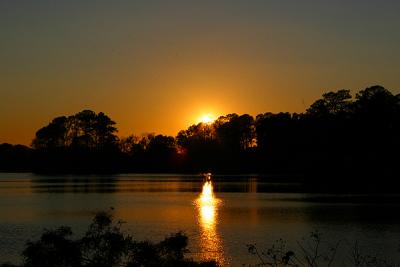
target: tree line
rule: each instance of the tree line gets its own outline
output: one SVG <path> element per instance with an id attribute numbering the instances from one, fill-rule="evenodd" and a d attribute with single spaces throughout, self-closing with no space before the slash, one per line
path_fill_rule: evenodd
<path id="1" fill-rule="evenodd" d="M 31 148 L 6 144 L 0 145 L 1 171 L 24 170 L 43 172 L 191 172 L 206 171 L 219 172 L 298 173 L 321 173 L 336 174 L 341 173 L 376 174 L 391 176 L 397 174 L 396 165 L 399 159 L 400 137 L 400 94 L 395 95 L 381 86 L 373 86 L 360 91 L 353 97 L 348 90 L 340 90 L 323 94 L 321 99 L 316 100 L 304 113 L 291 113 L 287 112 L 258 114 L 255 118 L 248 114 L 230 114 L 220 117 L 212 123 L 199 123 L 180 131 L 175 137 L 157 134 L 135 135 L 119 138 L 117 134 L 116 123 L 104 113 L 85 110 L 74 115 L 58 117 L 36 132 Z"/>

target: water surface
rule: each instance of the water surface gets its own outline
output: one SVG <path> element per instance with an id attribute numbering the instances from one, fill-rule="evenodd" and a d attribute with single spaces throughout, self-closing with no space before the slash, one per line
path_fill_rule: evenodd
<path id="1" fill-rule="evenodd" d="M 124 229 L 140 240 L 145 239 L 158 241 L 170 233 L 183 230 L 189 237 L 191 256 L 197 259 L 215 259 L 224 265 L 239 266 L 257 262 L 247 251 L 246 244 L 255 243 L 261 248 L 266 248 L 279 238 L 288 240 L 288 246 L 296 246 L 296 241 L 309 236 L 310 232 L 317 230 L 322 233 L 323 240 L 333 242 L 344 239 L 348 243 L 358 240 L 364 250 L 369 253 L 377 253 L 393 260 L 399 260 L 400 230 L 399 208 L 400 202 L 398 196 L 316 194 L 298 193 L 295 186 L 268 182 L 268 178 L 256 176 L 213 176 L 211 182 L 205 182 L 200 175 L 130 174 L 99 176 L 48 176 L 29 174 L 4 174 L 0 175 L 0 261 L 20 262 L 19 254 L 27 240 L 37 239 L 44 228 L 54 228 L 61 225 L 70 225 L 78 236 L 82 234 L 90 222 L 95 212 L 114 207 L 116 218 L 126 221 Z"/>

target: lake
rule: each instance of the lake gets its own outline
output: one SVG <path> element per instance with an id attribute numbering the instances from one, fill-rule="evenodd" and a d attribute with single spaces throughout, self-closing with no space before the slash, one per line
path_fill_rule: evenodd
<path id="1" fill-rule="evenodd" d="M 85 231 L 95 212 L 113 207 L 116 218 L 125 221 L 123 229 L 139 240 L 145 239 L 158 241 L 170 233 L 182 231 L 188 235 L 190 255 L 197 259 L 215 259 L 225 266 L 239 266 L 258 263 L 257 258 L 249 254 L 246 245 L 255 243 L 259 249 L 265 249 L 271 246 L 275 240 L 282 238 L 287 241 L 288 246 L 296 249 L 297 241 L 306 243 L 311 232 L 318 231 L 323 241 L 332 244 L 341 240 L 343 249 L 339 257 L 346 258 L 348 253 L 345 247 L 357 241 L 363 251 L 368 254 L 378 255 L 400 263 L 400 208 L 399 197 L 395 195 L 325 194 L 297 192 L 296 186 L 272 182 L 266 177 L 254 175 L 238 176 L 212 176 L 211 181 L 207 182 L 199 175 L 141 174 L 126 174 L 102 176 L 90 175 L 43 176 L 45 175 L 0 173 L 0 262 L 9 261 L 17 263 L 21 260 L 19 255 L 26 241 L 37 239 L 44 228 L 50 229 L 63 225 L 71 226 L 74 232 L 79 235 Z"/>

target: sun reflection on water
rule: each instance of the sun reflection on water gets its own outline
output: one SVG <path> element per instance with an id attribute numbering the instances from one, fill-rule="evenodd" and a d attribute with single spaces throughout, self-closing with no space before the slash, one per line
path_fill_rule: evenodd
<path id="1" fill-rule="evenodd" d="M 213 192 L 213 185 L 211 180 L 208 176 L 208 178 L 203 185 L 202 192 L 196 202 L 198 210 L 198 224 L 199 222 L 201 236 L 200 237 L 200 247 L 202 255 L 202 260 L 216 260 L 222 267 L 224 264 L 224 258 L 222 246 L 220 238 L 217 231 L 218 215 L 218 208 L 221 202 L 220 200 L 216 198 Z"/>

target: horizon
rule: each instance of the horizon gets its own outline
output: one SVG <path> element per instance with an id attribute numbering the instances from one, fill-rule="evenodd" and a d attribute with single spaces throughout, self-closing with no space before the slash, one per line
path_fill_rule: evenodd
<path id="1" fill-rule="evenodd" d="M 292 1 L 231 1 L 187 3 L 183 1 L 148 1 L 144 2 L 116 1 L 111 4 L 106 1 L 81 2 L 41 0 L 34 3 L 27 1 L 5 1 L 0 3 L 0 29 L 2 39 L 0 46 L 0 71 L 4 77 L 0 80 L 0 142 L 29 145 L 38 129 L 48 124 L 53 117 L 68 115 L 87 109 L 104 112 L 116 122 L 121 136 L 154 132 L 174 136 L 178 131 L 198 122 L 201 117 L 209 114 L 215 117 L 232 113 L 256 115 L 267 112 L 302 112 L 325 92 L 348 88 L 353 93 L 378 83 L 397 95 L 400 91 L 400 53 L 397 49 L 400 45 L 400 3 L 396 1 L 348 1 L 344 3 L 308 0 L 298 4 Z"/>
<path id="2" fill-rule="evenodd" d="M 246 114 L 252 116 L 255 120 L 256 116 L 268 113 L 276 114 L 280 113 L 299 114 L 305 114 L 307 110 L 307 106 L 303 111 L 299 112 L 293 112 L 283 111 L 273 112 L 267 111 L 256 114 L 242 113 L 235 113 L 235 112 L 224 114 L 216 114 L 209 112 L 200 114 L 196 119 L 196 120 L 185 127 L 180 129 L 174 134 L 168 134 L 152 131 L 144 131 L 140 133 L 129 133 L 126 135 L 120 135 L 118 127 L 119 126 L 117 121 L 115 121 L 116 131 L 116 135 L 120 138 L 125 138 L 132 135 L 135 136 L 142 137 L 149 134 L 171 136 L 176 137 L 180 130 L 184 130 L 193 125 L 197 125 L 201 123 L 207 124 L 211 124 L 215 122 L 219 118 L 231 114 L 244 115 Z M 71 114 L 62 114 L 53 118 L 49 119 L 48 123 L 49 123 L 54 119 L 58 117 L 63 116 L 67 117 L 72 116 L 81 111 L 88 110 L 94 111 L 96 113 L 103 113 L 108 116 L 107 112 L 88 109 L 84 109 Z M 16 145 L 24 145 L 30 147 L 32 146 L 30 142 L 26 144 L 22 143 L 18 143 L 0 142 L 0 144 L 5 143 Z M 352 96 L 351 100 L 355 100 L 355 93 L 350 92 L 351 96 Z M 36 129 L 35 132 L 41 128 L 46 126 L 47 124 L 45 124 Z M 381 86 L 379 85 L 368 86 L 370 87 Z M 35 138 L 34 134 L 31 141 Z M 388 91 L 391 92 L 391 90 Z"/>

